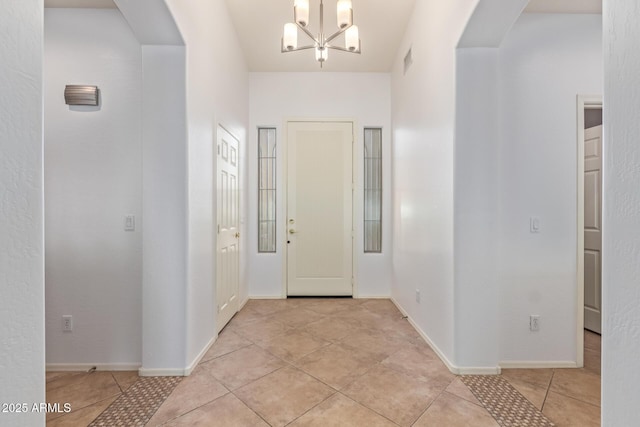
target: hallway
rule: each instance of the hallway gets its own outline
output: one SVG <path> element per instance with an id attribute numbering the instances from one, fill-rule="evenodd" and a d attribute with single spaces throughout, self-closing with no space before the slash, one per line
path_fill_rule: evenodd
<path id="1" fill-rule="evenodd" d="M 97 372 L 86 374 L 49 373 L 47 386 L 49 402 L 71 403 L 74 412 L 67 414 L 49 414 L 47 426 L 113 425 L 222 426 L 328 426 L 492 426 L 507 425 L 504 420 L 525 414 L 538 421 L 529 425 L 550 425 L 540 413 L 539 409 L 559 426 L 599 426 L 599 335 L 586 335 L 590 367 L 578 370 L 505 370 L 502 377 L 485 377 L 509 381 L 513 388 L 507 386 L 514 404 L 509 415 L 494 405 L 492 412 L 504 424 L 499 424 L 478 400 L 495 398 L 494 390 L 473 389 L 475 396 L 465 384 L 470 377 L 457 377 L 449 372 L 436 355 L 389 300 L 353 299 L 327 299 L 251 300 L 230 322 L 190 376 L 183 379 L 164 378 L 167 398 L 136 398 L 137 409 L 120 403 L 132 388 L 140 384 L 135 373 Z"/>

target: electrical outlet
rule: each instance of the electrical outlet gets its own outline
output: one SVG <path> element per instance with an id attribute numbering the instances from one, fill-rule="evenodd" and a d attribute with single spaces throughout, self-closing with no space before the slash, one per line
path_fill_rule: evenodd
<path id="1" fill-rule="evenodd" d="M 416 296 L 415 296 L 417 304 L 418 303 L 420 303 L 420 290 L 418 289 L 416 289 Z"/>
<path id="2" fill-rule="evenodd" d="M 540 316 L 538 315 L 530 315 L 530 331 L 539 331 L 540 329 Z"/>
<path id="3" fill-rule="evenodd" d="M 62 318 L 62 327 L 64 332 L 71 332 L 73 329 L 73 324 L 72 315 L 63 315 Z"/>

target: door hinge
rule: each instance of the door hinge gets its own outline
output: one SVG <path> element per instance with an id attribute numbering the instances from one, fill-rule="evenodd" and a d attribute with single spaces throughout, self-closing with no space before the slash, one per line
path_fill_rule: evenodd
<path id="1" fill-rule="evenodd" d="M 220 226 L 218 223 L 217 228 L 217 234 L 220 234 Z"/>
<path id="2" fill-rule="evenodd" d="M 355 280 L 353 276 L 351 279 L 351 285 L 353 286 L 355 282 Z"/>
<path id="3" fill-rule="evenodd" d="M 220 155 L 220 145 L 218 145 L 217 148 L 217 154 Z"/>

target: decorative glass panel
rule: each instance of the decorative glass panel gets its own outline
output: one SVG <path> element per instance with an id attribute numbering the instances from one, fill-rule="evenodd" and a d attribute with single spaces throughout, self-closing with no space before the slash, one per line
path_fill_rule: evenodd
<path id="1" fill-rule="evenodd" d="M 381 144 L 382 132 L 382 128 L 364 128 L 364 251 L 371 253 L 381 253 L 382 233 L 381 227 L 382 211 L 382 148 Z"/>
<path id="2" fill-rule="evenodd" d="M 262 253 L 276 252 L 276 128 L 258 128 L 258 177 L 259 181 L 258 186 L 258 251 Z"/>

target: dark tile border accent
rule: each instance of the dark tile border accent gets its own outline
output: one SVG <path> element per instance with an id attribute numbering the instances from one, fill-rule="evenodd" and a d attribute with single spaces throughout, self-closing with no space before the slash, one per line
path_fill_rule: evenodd
<path id="1" fill-rule="evenodd" d="M 487 410 L 502 427 L 552 427 L 555 425 L 521 394 L 504 379 L 500 376 L 494 375 L 466 375 L 460 377 L 462 381 L 471 391 Z"/>
<path id="2" fill-rule="evenodd" d="M 125 427 L 144 426 L 150 419 L 160 406 L 168 397 L 182 379 L 182 377 L 141 377 L 90 424 L 89 427 Z"/>

